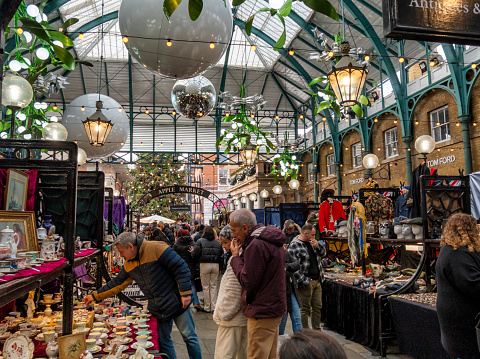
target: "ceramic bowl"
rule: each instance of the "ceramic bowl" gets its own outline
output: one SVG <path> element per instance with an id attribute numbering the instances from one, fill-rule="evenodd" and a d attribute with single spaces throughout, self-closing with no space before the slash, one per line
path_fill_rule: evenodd
<path id="1" fill-rule="evenodd" d="M 98 332 L 90 332 L 89 337 L 89 339 L 92 339 L 99 340 L 101 336 L 104 333 Z"/>
<path id="2" fill-rule="evenodd" d="M 102 322 L 102 323 L 106 321 L 108 317 L 107 315 L 100 314 L 96 314 L 98 315 L 95 315 L 94 320 L 96 322 Z"/>
<path id="3" fill-rule="evenodd" d="M 143 335 L 141 336 L 137 336 L 136 339 L 137 343 L 141 346 L 143 347 L 147 344 L 148 338 L 148 336 L 147 335 Z"/>
<path id="4" fill-rule="evenodd" d="M 146 331 L 150 328 L 149 327 L 148 325 L 138 325 L 138 331 Z"/>
<path id="5" fill-rule="evenodd" d="M 46 301 L 51 301 L 53 298 L 53 294 L 44 294 L 43 298 L 45 302 Z"/>
<path id="6" fill-rule="evenodd" d="M 92 349 L 96 344 L 96 339 L 87 339 L 86 342 L 87 349 Z"/>
<path id="7" fill-rule="evenodd" d="M 104 328 L 105 324 L 102 322 L 94 322 L 93 325 L 94 328 Z"/>

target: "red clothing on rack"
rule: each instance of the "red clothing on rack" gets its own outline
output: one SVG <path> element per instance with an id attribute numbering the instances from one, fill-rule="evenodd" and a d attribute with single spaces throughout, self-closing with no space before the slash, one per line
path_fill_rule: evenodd
<path id="1" fill-rule="evenodd" d="M 323 202 L 320 206 L 319 211 L 319 226 L 320 232 L 324 232 L 328 230 L 334 230 L 334 225 L 337 219 L 342 218 L 346 220 L 346 216 L 343 207 L 342 203 L 336 200 L 335 199 L 331 205 L 328 200 Z"/>

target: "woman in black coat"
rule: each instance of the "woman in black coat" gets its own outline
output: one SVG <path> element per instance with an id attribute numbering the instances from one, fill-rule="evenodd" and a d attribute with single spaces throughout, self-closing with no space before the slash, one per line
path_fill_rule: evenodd
<path id="1" fill-rule="evenodd" d="M 471 359 L 480 359 L 480 354 L 476 334 L 476 317 L 480 312 L 480 240 L 475 217 L 465 214 L 456 214 L 450 217 L 442 233 L 441 245 L 442 247 L 436 264 L 437 298 L 437 313 L 439 320 L 441 332 L 441 341 L 444 348 L 452 358 Z"/>
<path id="2" fill-rule="evenodd" d="M 202 310 L 198 297 L 195 285 L 195 279 L 197 276 L 196 268 L 197 264 L 192 255 L 195 243 L 189 234 L 188 230 L 181 229 L 177 233 L 177 238 L 174 244 L 173 248 L 181 258 L 185 261 L 189 268 L 191 275 L 192 289 L 192 303 L 195 309 Z"/>
<path id="3" fill-rule="evenodd" d="M 200 262 L 200 276 L 202 284 L 204 296 L 204 308 L 205 312 L 213 312 L 215 309 L 217 294 L 217 280 L 220 268 L 220 264 L 224 252 L 220 241 L 216 239 L 214 229 L 210 226 L 206 226 L 204 230 L 203 235 L 196 243 L 195 248 L 192 256 Z"/>

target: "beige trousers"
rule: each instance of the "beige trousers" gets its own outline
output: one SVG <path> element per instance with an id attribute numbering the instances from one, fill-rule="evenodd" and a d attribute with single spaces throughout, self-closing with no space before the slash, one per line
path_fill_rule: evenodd
<path id="1" fill-rule="evenodd" d="M 277 359 L 277 346 L 279 331 L 279 326 L 282 316 L 274 318 L 258 319 L 249 318 L 247 323 L 248 337 L 248 359 Z"/>
<path id="2" fill-rule="evenodd" d="M 219 263 L 200 263 L 200 275 L 204 296 L 204 310 L 208 312 L 214 311 L 216 303 L 217 295 L 217 279 L 219 272 Z"/>
<path id="3" fill-rule="evenodd" d="M 309 328 L 309 318 L 311 315 L 312 329 L 321 329 L 321 319 L 322 297 L 322 290 L 321 283 L 317 280 L 311 280 L 309 284 L 304 287 L 298 288 L 298 294 L 300 306 L 302 327 L 305 328 Z"/>
<path id="4" fill-rule="evenodd" d="M 215 346 L 215 352 L 214 359 L 247 359 L 247 326 L 243 326 L 229 327 L 219 326 L 218 328 Z"/>

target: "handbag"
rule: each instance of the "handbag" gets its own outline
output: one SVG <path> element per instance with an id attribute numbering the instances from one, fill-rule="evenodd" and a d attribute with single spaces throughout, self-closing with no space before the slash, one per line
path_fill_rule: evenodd
<path id="1" fill-rule="evenodd" d="M 480 353 L 480 313 L 478 313 L 475 320 L 476 320 L 476 324 L 477 322 L 475 329 L 476 327 L 477 342 L 478 348 Z"/>

